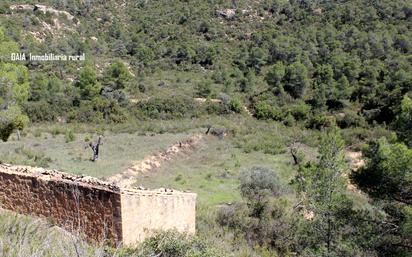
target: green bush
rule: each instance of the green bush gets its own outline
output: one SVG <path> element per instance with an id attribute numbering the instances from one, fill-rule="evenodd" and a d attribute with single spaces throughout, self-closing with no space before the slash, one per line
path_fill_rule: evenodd
<path id="1" fill-rule="evenodd" d="M 217 213 L 216 220 L 217 223 L 221 226 L 230 228 L 234 230 L 240 231 L 244 230 L 247 225 L 246 223 L 246 219 L 249 213 L 248 210 L 247 205 L 244 203 L 236 202 L 236 203 L 229 205 L 225 205 L 220 208 L 219 209 Z"/>
<path id="2" fill-rule="evenodd" d="M 3 141 L 7 141 L 12 133 L 16 130 L 22 130 L 27 126 L 28 122 L 28 117 L 23 114 L 18 106 L 9 106 L 8 109 L 0 110 L 0 139 Z"/>
<path id="3" fill-rule="evenodd" d="M 196 88 L 195 95 L 196 97 L 200 97 L 204 98 L 213 97 L 214 95 L 213 88 L 212 90 L 212 85 L 211 81 L 203 81 L 197 85 Z"/>
<path id="4" fill-rule="evenodd" d="M 273 196 L 277 197 L 283 194 L 283 190 L 282 185 L 279 179 L 277 172 L 271 169 L 264 167 L 252 167 L 251 169 L 245 170 L 241 172 L 240 177 L 240 191 L 242 196 L 249 201 L 260 201 L 264 198 L 269 196 Z"/>
<path id="5" fill-rule="evenodd" d="M 240 100 L 238 99 L 233 99 L 229 101 L 228 106 L 229 104 L 229 109 L 234 112 L 237 113 L 241 113 L 243 110 L 243 106 Z"/>
<path id="6" fill-rule="evenodd" d="M 61 129 L 57 127 L 53 127 L 52 131 L 51 129 L 51 134 L 54 136 L 56 136 L 60 134 L 61 134 Z"/>
<path id="7" fill-rule="evenodd" d="M 177 182 L 182 180 L 183 179 L 183 175 L 182 174 L 178 174 L 175 178 L 176 183 Z"/>
<path id="8" fill-rule="evenodd" d="M 209 101 L 205 101 L 207 102 L 203 105 L 204 111 L 205 113 L 210 114 L 223 115 L 231 113 L 230 107 L 227 105 L 222 103 L 218 103 Z"/>
<path id="9" fill-rule="evenodd" d="M 0 14 L 8 14 L 10 11 L 9 4 L 7 3 L 1 3 L 0 6 Z"/>
<path id="10" fill-rule="evenodd" d="M 43 99 L 42 101 L 34 102 L 27 102 L 24 106 L 24 111 L 25 111 L 32 122 L 45 122 L 55 121 L 58 115 L 57 110 L 56 112 L 56 107 L 51 105 L 45 101 Z"/>
<path id="11" fill-rule="evenodd" d="M 192 236 L 191 237 L 172 231 L 167 232 L 158 233 L 151 237 L 145 240 L 139 248 L 135 256 L 142 257 L 153 256 L 176 257 L 208 257 L 227 256 L 223 252 L 208 244 L 204 241 Z"/>
<path id="12" fill-rule="evenodd" d="M 86 122 L 101 123 L 105 122 L 114 123 L 121 123 L 127 120 L 125 109 L 118 104 L 116 100 L 110 100 L 103 97 L 96 97 L 90 101 L 81 101 L 79 108 L 73 108 L 71 112 L 68 115 L 68 122 L 77 122 L 88 123 Z"/>
<path id="13" fill-rule="evenodd" d="M 299 121 L 303 121 L 307 119 L 310 113 L 310 111 L 311 107 L 303 102 L 298 102 L 298 103 L 290 105 L 287 105 L 285 109 L 292 115 L 295 120 Z"/>
<path id="14" fill-rule="evenodd" d="M 75 141 L 76 137 L 73 131 L 71 130 L 67 130 L 65 134 L 65 142 L 67 143 Z"/>
<path id="15" fill-rule="evenodd" d="M 392 142 L 396 142 L 398 139 L 396 133 L 389 130 L 381 126 L 375 126 L 377 127 L 369 128 L 353 127 L 342 130 L 343 137 L 345 141 L 346 145 L 350 145 L 354 149 L 360 150 L 367 141 L 375 141 L 382 137 L 388 138 Z"/>
<path id="16" fill-rule="evenodd" d="M 256 114 L 256 118 L 261 119 L 266 119 L 266 120 L 270 119 L 279 121 L 282 120 L 283 116 L 283 113 L 281 109 L 274 106 L 272 106 L 267 103 L 263 102 L 259 102 L 254 106 L 254 110 Z"/>
<path id="17" fill-rule="evenodd" d="M 367 123 L 363 117 L 359 115 L 354 111 L 349 109 L 345 109 L 344 111 L 335 115 L 336 120 L 336 124 L 341 128 L 343 129 L 351 127 L 365 127 Z"/>
<path id="18" fill-rule="evenodd" d="M 326 114 L 322 113 L 320 114 L 315 114 L 311 115 L 309 119 L 306 122 L 306 127 L 312 129 L 317 129 L 319 130 L 323 128 L 328 128 L 333 126 L 336 124 L 336 120 L 334 116 L 329 116 Z"/>
<path id="19" fill-rule="evenodd" d="M 182 118 L 186 117 L 188 118 L 197 116 L 199 109 L 197 103 L 193 99 L 184 97 L 176 97 L 174 98 L 168 98 L 164 99 L 160 98 L 153 98 L 145 102 L 141 102 L 136 105 L 132 110 L 137 117 L 146 117 L 154 119 L 169 119 Z"/>
<path id="20" fill-rule="evenodd" d="M 79 108 L 74 109 L 70 114 L 68 118 L 69 123 L 70 122 L 85 122 L 83 123 L 90 122 L 96 122 L 98 123 L 103 121 L 103 114 L 99 112 L 96 111 L 93 107 L 92 103 L 89 101 L 82 101 L 79 107 Z"/>
<path id="21" fill-rule="evenodd" d="M 287 114 L 283 121 L 283 125 L 284 124 L 287 126 L 291 127 L 295 125 L 296 124 L 296 120 L 295 120 L 294 116 L 289 113 L 290 114 Z"/>
<path id="22" fill-rule="evenodd" d="M 260 246 L 265 245 L 267 250 L 271 252 L 270 256 L 278 256 L 273 253 L 277 252 L 283 256 L 287 256 L 286 252 L 290 251 L 297 242 L 295 239 L 290 237 L 294 233 L 296 228 L 292 226 L 291 217 L 289 217 L 286 209 L 287 203 L 281 197 L 285 192 L 276 172 L 268 168 L 262 167 L 254 167 L 248 170 L 244 170 L 240 175 L 240 191 L 244 202 L 238 202 L 228 206 L 222 206 L 218 211 L 216 219 L 218 224 L 231 230 L 238 236 L 243 236 L 248 242 L 250 246 Z"/>
<path id="23" fill-rule="evenodd" d="M 412 102 L 411 98 L 406 95 L 403 98 L 402 103 L 401 101 L 400 111 L 394 124 L 400 139 L 404 141 L 408 145 L 412 148 L 412 133 L 411 129 L 412 125 Z"/>

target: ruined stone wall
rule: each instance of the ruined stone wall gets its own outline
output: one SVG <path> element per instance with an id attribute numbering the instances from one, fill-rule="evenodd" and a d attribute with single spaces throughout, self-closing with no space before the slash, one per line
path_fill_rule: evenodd
<path id="1" fill-rule="evenodd" d="M 172 229 L 189 234 L 195 234 L 195 222 L 196 194 L 180 192 L 168 189 L 151 190 L 123 189 L 116 186 L 91 177 L 74 176 L 66 173 L 35 168 L 0 164 L 0 207 L 24 214 L 34 215 L 51 219 L 60 226 L 70 231 L 77 231 L 96 241 L 107 239 L 116 244 L 122 242 L 127 245 L 131 245 L 144 239 L 155 231 Z"/>
<path id="2" fill-rule="evenodd" d="M 78 231 L 85 234 L 89 238 L 93 240 L 100 241 L 107 238 L 115 243 L 122 241 L 121 212 L 120 194 L 118 189 L 102 185 L 87 182 L 80 177 L 71 176 L 67 174 L 47 171 L 40 169 L 34 169 L 23 167 L 0 165 L 0 204 L 3 208 L 15 211 L 24 214 L 30 214 L 51 219 L 60 226 L 70 231 Z"/>
<path id="3" fill-rule="evenodd" d="M 154 231 L 165 229 L 172 229 L 189 234 L 195 234 L 196 198 L 196 194 L 192 193 L 186 193 L 178 192 L 168 189 L 153 191 L 135 190 L 123 191 L 121 196 L 122 208 L 122 220 L 123 242 L 128 245 L 143 241 L 147 237 L 151 235 Z"/>

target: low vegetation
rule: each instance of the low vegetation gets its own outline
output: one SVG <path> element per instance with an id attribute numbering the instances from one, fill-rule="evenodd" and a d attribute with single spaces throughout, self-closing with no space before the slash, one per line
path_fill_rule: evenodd
<path id="1" fill-rule="evenodd" d="M 2 256 L 18 257 L 41 256 L 49 257 L 60 256 L 105 257 L 144 257 L 151 256 L 188 257 L 203 256 L 208 257 L 221 256 L 225 256 L 222 250 L 208 245 L 204 240 L 183 235 L 173 231 L 162 233 L 158 233 L 154 235 L 135 248 L 114 248 L 104 244 L 92 245 L 82 238 L 82 234 L 70 234 L 63 230 L 38 219 L 21 216 L 0 209 L 0 252 Z"/>

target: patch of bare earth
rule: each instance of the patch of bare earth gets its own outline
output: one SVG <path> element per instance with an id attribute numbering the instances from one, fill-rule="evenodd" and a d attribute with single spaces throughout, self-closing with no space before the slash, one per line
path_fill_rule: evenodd
<path id="1" fill-rule="evenodd" d="M 68 12 L 66 11 L 57 10 L 48 6 L 44 5 L 37 4 L 33 5 L 29 4 L 15 4 L 17 5 L 12 5 L 11 4 L 10 9 L 14 11 L 23 10 L 33 11 L 37 10 L 43 12 L 44 14 L 48 12 L 58 16 L 59 15 L 64 15 L 72 22 L 75 17 Z M 79 25 L 79 22 L 77 21 L 76 25 Z"/>
<path id="2" fill-rule="evenodd" d="M 364 166 L 365 166 L 365 162 L 363 158 L 362 157 L 362 152 L 348 151 L 346 153 L 346 157 L 349 162 L 349 164 L 350 170 L 354 170 L 355 171 L 359 169 Z M 356 186 L 352 184 L 349 178 L 347 173 L 344 174 L 344 175 L 347 180 L 347 189 L 352 192 L 356 192 L 357 193 L 362 194 L 362 193 Z"/>
<path id="3" fill-rule="evenodd" d="M 182 153 L 189 153 L 193 151 L 196 147 L 201 142 L 205 135 L 200 134 L 196 134 L 188 139 L 178 142 L 170 146 L 165 150 L 145 157 L 143 160 L 133 163 L 126 170 L 122 172 L 107 178 L 107 181 L 114 183 L 121 187 L 131 187 L 135 183 L 137 178 L 142 175 L 147 175 L 154 171 L 165 163 L 175 158 Z"/>
<path id="4" fill-rule="evenodd" d="M 53 16 L 50 23 L 44 21 L 37 17 L 35 18 L 42 26 L 36 26 L 36 30 L 26 32 L 30 35 L 34 37 L 33 38 L 39 42 L 44 42 L 49 34 L 55 37 L 66 37 L 67 32 L 75 32 L 80 23 L 73 15 L 66 11 L 57 10 L 48 6 L 44 5 L 36 4 L 17 4 L 9 6 L 11 11 L 12 11 L 12 15 L 22 11 L 30 11 L 34 13 L 37 11 L 44 14 L 49 13 Z M 62 22 L 61 18 L 62 19 L 69 22 Z"/>

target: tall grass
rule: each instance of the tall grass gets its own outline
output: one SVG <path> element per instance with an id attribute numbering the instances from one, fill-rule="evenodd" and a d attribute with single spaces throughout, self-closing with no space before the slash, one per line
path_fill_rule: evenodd
<path id="1" fill-rule="evenodd" d="M 118 256 L 117 250 L 110 250 L 114 253 L 109 254 L 106 246 L 102 244 L 94 246 L 89 244 L 78 234 L 69 233 L 41 219 L 20 215 L 4 210 L 0 209 L 0 256 L 9 257 L 55 257 L 60 256 L 64 257 L 79 256 L 90 257 L 88 256 L 101 257 Z"/>
<path id="2" fill-rule="evenodd" d="M 119 246 L 115 248 L 108 244 L 103 243 L 88 243 L 80 233 L 71 233 L 52 225 L 46 221 L 41 219 L 16 214 L 9 211 L 0 209 L 0 256 L 5 257 L 114 257 L 144 257 L 153 256 L 184 257 L 222 257 L 227 256 L 223 250 L 200 237 L 188 236 L 175 231 L 157 232 L 143 242 L 131 248 Z"/>

